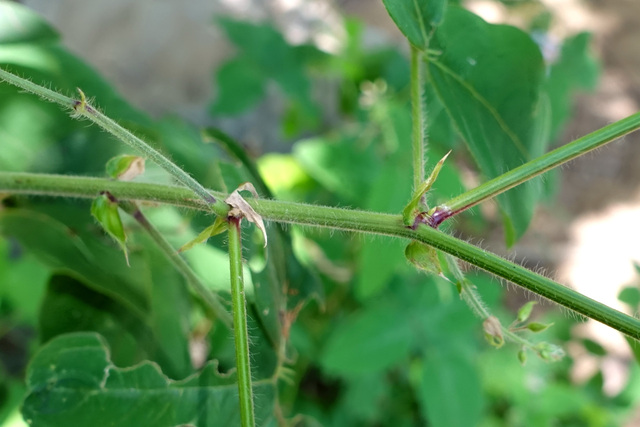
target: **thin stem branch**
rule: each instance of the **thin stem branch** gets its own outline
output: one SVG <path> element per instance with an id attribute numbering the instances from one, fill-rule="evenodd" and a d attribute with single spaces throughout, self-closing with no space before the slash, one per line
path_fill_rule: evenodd
<path id="1" fill-rule="evenodd" d="M 401 216 L 379 213 L 261 199 L 246 199 L 249 203 L 265 220 L 400 237 L 420 241 L 516 284 L 585 316 L 590 317 L 635 339 L 640 339 L 640 320 L 636 319 L 591 299 L 571 289 L 493 254 L 427 226 L 420 226 L 415 230 L 405 227 Z M 108 191 L 121 200 L 143 200 L 203 210 L 208 210 L 209 206 L 184 188 L 151 184 L 111 181 L 106 179 L 20 173 L 0 172 L 0 191 L 12 194 L 32 194 L 92 198 L 101 191 Z M 215 196 L 222 200 L 224 195 L 214 192 Z"/>
<path id="2" fill-rule="evenodd" d="M 449 200 L 436 208 L 436 217 L 433 222 L 437 226 L 443 221 L 486 200 L 490 199 L 514 187 L 575 158 L 600 147 L 640 128 L 640 113 L 636 113 L 624 119 L 609 125 L 562 146 L 542 156 L 508 172 L 484 183 L 475 188 Z"/>
<path id="3" fill-rule="evenodd" d="M 243 427 L 253 427 L 255 424 L 252 394 L 251 376 L 249 352 L 246 305 L 243 276 L 241 235 L 240 226 L 241 218 L 230 216 L 229 220 L 229 246 L 231 289 L 233 313 L 233 325 L 236 355 L 236 365 L 238 381 L 241 421 Z"/>
<path id="4" fill-rule="evenodd" d="M 72 98 L 63 95 L 50 89 L 43 87 L 23 78 L 8 72 L 0 68 L 0 79 L 5 81 L 28 92 L 35 94 L 48 101 L 58 104 L 67 109 L 73 109 L 76 101 Z"/>
<path id="5" fill-rule="evenodd" d="M 188 264 L 177 252 L 166 239 L 147 218 L 139 208 L 135 202 L 120 202 L 119 206 L 135 219 L 149 235 L 159 248 L 165 255 L 205 304 L 214 314 L 218 318 L 231 330 L 232 325 L 232 318 L 219 299 L 201 280 L 195 273 Z"/>
<path id="6" fill-rule="evenodd" d="M 422 51 L 411 45 L 410 85 L 412 116 L 412 149 L 413 171 L 413 185 L 414 191 L 418 189 L 425 179 L 425 156 L 426 134 L 426 109 L 423 96 L 424 88 L 424 79 L 422 67 L 423 57 Z"/>
<path id="7" fill-rule="evenodd" d="M 85 95 L 79 88 L 80 99 L 76 100 L 62 95 L 6 71 L 0 68 L 0 79 L 37 95 L 45 99 L 59 104 L 66 108 L 74 109 L 74 117 L 84 117 L 91 121 L 164 169 L 178 181 L 187 187 L 209 204 L 216 205 L 216 199 L 199 183 L 186 172 L 158 151 L 153 148 L 148 144 L 89 104 L 86 99 Z M 212 207 L 215 213 L 219 210 L 220 206 Z"/>

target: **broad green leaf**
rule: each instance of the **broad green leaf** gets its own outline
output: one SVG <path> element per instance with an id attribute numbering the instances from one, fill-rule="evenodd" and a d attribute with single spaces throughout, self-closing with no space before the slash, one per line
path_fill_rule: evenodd
<path id="1" fill-rule="evenodd" d="M 131 368 L 122 369 L 113 365 L 107 345 L 101 337 L 94 333 L 75 333 L 57 337 L 44 346 L 31 361 L 27 374 L 28 393 L 23 405 L 23 415 L 30 424 L 44 427 L 65 425 L 72 426 L 100 425 L 105 426 L 144 426 L 171 427 L 179 425 L 196 425 L 200 427 L 240 425 L 236 380 L 235 375 L 220 375 L 215 362 L 210 363 L 198 374 L 179 382 L 168 379 L 153 362 L 144 362 Z M 265 425 L 270 421 L 274 409 L 275 389 L 270 381 L 254 386 L 257 425 Z"/>
<path id="2" fill-rule="evenodd" d="M 390 367 L 408 357 L 413 340 L 413 335 L 407 315 L 406 309 L 397 305 L 385 304 L 371 305 L 353 314 L 336 324 L 326 343 L 320 359 L 321 364 L 328 373 L 341 375 L 347 377 L 368 373 L 378 372 Z"/>
<path id="3" fill-rule="evenodd" d="M 470 12 L 456 7 L 449 7 L 442 25 L 437 29 L 431 48 L 442 50 L 442 54 L 429 60 L 428 67 L 429 79 L 484 175 L 488 178 L 493 178 L 545 152 L 545 141 L 535 137 L 539 123 L 539 94 L 544 76 L 544 66 L 539 49 L 529 36 L 515 27 L 489 24 Z M 510 190 L 497 198 L 504 217 L 506 242 L 510 246 L 525 232 L 531 218 L 535 204 L 540 192 L 539 180 L 534 180 Z"/>
<path id="4" fill-rule="evenodd" d="M 59 335 L 71 332 L 88 331 L 93 331 L 101 334 L 110 345 L 113 360 L 121 366 L 129 366 L 151 357 L 150 353 L 153 351 L 152 336 L 144 320 L 131 312 L 116 301 L 87 287 L 85 283 L 70 276 L 57 274 L 50 277 L 45 297 L 41 306 L 39 320 L 39 333 L 41 341 L 45 343 Z"/>
<path id="5" fill-rule="evenodd" d="M 377 175 L 380 162 L 377 158 L 372 144 L 368 144 L 361 140 L 351 137 L 344 137 L 339 139 L 330 139 L 318 138 L 298 142 L 293 149 L 293 154 L 305 171 L 326 188 L 340 196 L 349 203 L 359 207 L 363 207 L 363 201 L 370 188 L 374 188 L 371 183 Z"/>
<path id="6" fill-rule="evenodd" d="M 250 60 L 244 57 L 235 58 L 224 64 L 217 70 L 216 77 L 216 86 L 218 89 L 218 94 L 214 102 L 210 107 L 210 112 L 212 116 L 223 115 L 232 115 L 242 113 L 254 105 L 264 96 L 264 92 L 267 81 L 266 77 L 256 68 Z"/>
<path id="7" fill-rule="evenodd" d="M 418 48 L 424 50 L 429 47 L 429 39 L 434 28 L 442 21 L 448 0 L 382 0 L 389 14 L 395 23 L 408 40 L 412 44 Z"/>
<path id="8" fill-rule="evenodd" d="M 484 394 L 477 369 L 468 356 L 456 348 L 446 348 L 443 343 L 443 347 L 435 348 L 427 352 L 422 360 L 422 377 L 418 392 L 418 398 L 423 415 L 431 427 L 464 427 L 476 425 L 482 418 Z"/>
<path id="9" fill-rule="evenodd" d="M 636 310 L 640 304 L 640 289 L 636 286 L 631 287 L 626 287 L 622 289 L 618 295 L 618 300 L 628 305 L 632 310 Z"/>
<path id="10" fill-rule="evenodd" d="M 300 109 L 315 122 L 318 112 L 311 98 L 311 85 L 305 71 L 306 64 L 313 58 L 320 55 L 317 49 L 309 46 L 301 46 L 295 47 L 288 44 L 282 35 L 271 26 L 263 24 L 255 24 L 227 19 L 218 19 L 218 24 L 240 51 L 233 64 L 222 70 L 226 78 L 223 82 L 234 88 L 238 87 L 239 81 L 231 81 L 230 71 L 249 77 L 249 85 L 253 90 L 261 92 L 264 84 L 267 80 L 275 81 L 292 103 Z M 244 87 L 240 92 L 240 100 L 233 101 L 232 110 L 239 111 L 239 107 L 247 107 L 257 100 L 257 94 L 252 95 Z M 216 102 L 214 111 L 228 108 L 222 104 L 223 100 Z M 240 69 L 247 67 L 246 72 Z M 222 89 L 221 94 L 227 94 Z"/>
<path id="11" fill-rule="evenodd" d="M 46 290 L 46 285 L 51 271 L 31 254 L 25 253 L 16 256 L 15 252 L 17 244 L 0 236 L 0 313 L 10 316 L 16 322 L 32 326 L 36 325 L 38 311 Z"/>
<path id="12" fill-rule="evenodd" d="M 0 234 L 16 238 L 18 242 L 51 268 L 72 272 L 98 292 L 111 296 L 141 316 L 148 312 L 148 301 L 141 283 L 134 280 L 136 271 L 137 261 L 132 259 L 132 268 L 128 269 L 121 254 L 115 252 L 113 247 L 106 246 L 101 241 L 85 241 L 66 225 L 42 213 L 20 209 L 0 210 Z M 74 217 L 74 209 L 67 205 L 64 212 L 70 219 Z M 85 210 L 84 217 L 86 221 L 92 221 Z M 119 259 L 116 261 L 114 255 Z"/>
<path id="13" fill-rule="evenodd" d="M 143 245 L 148 273 L 146 277 L 150 294 L 150 313 L 149 324 L 157 347 L 152 354 L 153 360 L 157 361 L 168 376 L 175 379 L 182 379 L 193 372 L 189 350 L 189 341 L 191 337 L 192 306 L 191 302 L 192 298 L 187 287 L 186 281 L 167 258 L 166 254 L 162 253 L 148 237 L 140 236 L 139 241 Z"/>

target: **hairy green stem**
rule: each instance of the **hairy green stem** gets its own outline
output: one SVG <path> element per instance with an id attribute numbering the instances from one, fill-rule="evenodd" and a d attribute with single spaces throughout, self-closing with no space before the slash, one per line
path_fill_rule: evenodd
<path id="1" fill-rule="evenodd" d="M 624 119 L 609 125 L 562 146 L 540 157 L 482 184 L 475 188 L 449 200 L 436 208 L 436 213 L 438 217 L 434 219 L 435 225 L 454 215 L 496 196 L 514 187 L 558 166 L 621 137 L 640 128 L 640 113 L 636 113 Z"/>
<path id="2" fill-rule="evenodd" d="M 401 216 L 379 213 L 261 199 L 247 199 L 250 205 L 266 220 L 392 236 L 418 240 L 516 284 L 585 316 L 590 317 L 636 339 L 640 339 L 640 320 L 636 319 L 591 299 L 571 289 L 493 254 L 427 226 L 421 226 L 414 230 L 405 226 Z M 184 188 L 151 184 L 112 181 L 105 179 L 37 174 L 0 172 L 0 192 L 9 193 L 92 198 L 101 191 L 108 191 L 121 200 L 137 200 L 171 204 L 195 209 L 208 210 L 208 205 Z M 211 192 L 221 200 L 226 196 L 221 193 Z"/>
<path id="3" fill-rule="evenodd" d="M 243 427 L 253 427 L 255 424 L 252 392 L 248 337 L 246 305 L 243 276 L 241 233 L 240 227 L 241 217 L 230 216 L 229 220 L 229 246 L 231 289 L 233 314 L 233 326 L 235 342 L 236 360 L 240 405 L 241 422 Z"/>
<path id="4" fill-rule="evenodd" d="M 423 94 L 424 88 L 424 79 L 422 67 L 423 57 L 423 52 L 412 45 L 411 50 L 410 77 L 410 85 L 412 116 L 412 149 L 413 171 L 413 187 L 415 192 L 425 180 L 425 156 L 426 134 L 426 108 L 424 104 Z"/>
<path id="5" fill-rule="evenodd" d="M 135 202 L 120 202 L 119 206 L 134 218 L 150 236 L 157 246 L 165 255 L 205 304 L 214 314 L 218 318 L 231 330 L 232 322 L 231 316 L 225 308 L 217 296 L 210 290 L 207 287 L 195 273 L 188 264 L 177 252 L 165 238 L 147 218 L 139 208 Z"/>
<path id="6" fill-rule="evenodd" d="M 67 109 L 73 109 L 76 101 L 72 98 L 65 96 L 54 91 L 36 84 L 28 80 L 8 72 L 0 68 L 0 80 L 3 80 L 28 92 L 35 94 L 48 101 L 58 104 Z"/>
<path id="7" fill-rule="evenodd" d="M 110 118 L 88 103 L 83 92 L 79 88 L 80 99 L 76 100 L 62 95 L 1 69 L 0 70 L 0 79 L 37 95 L 45 99 L 75 110 L 74 117 L 84 117 L 91 121 L 164 169 L 178 181 L 187 187 L 209 204 L 216 205 L 216 199 L 199 183 L 186 172 L 158 151 Z M 216 212 L 216 207 L 211 208 Z"/>

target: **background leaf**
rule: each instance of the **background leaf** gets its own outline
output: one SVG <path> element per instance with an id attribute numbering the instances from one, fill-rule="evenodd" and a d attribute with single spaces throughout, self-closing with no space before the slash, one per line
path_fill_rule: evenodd
<path id="1" fill-rule="evenodd" d="M 198 374 L 180 382 L 172 381 L 162 374 L 157 365 L 147 362 L 128 369 L 120 369 L 112 364 L 107 345 L 101 337 L 94 333 L 77 333 L 64 335 L 54 339 L 42 348 L 32 360 L 27 375 L 28 393 L 23 408 L 24 415 L 30 424 L 41 426 L 78 425 L 90 425 L 98 422 L 106 426 L 129 425 L 168 427 L 184 424 L 203 426 L 240 425 L 235 375 L 219 375 L 215 362 L 210 363 Z M 271 383 L 263 383 L 254 387 L 257 425 L 265 425 L 272 415 L 275 391 Z"/>
<path id="2" fill-rule="evenodd" d="M 422 378 L 419 389 L 420 403 L 425 418 L 429 421 L 429 425 L 436 427 L 464 427 L 478 424 L 478 420 L 482 419 L 483 401 L 483 396 L 481 384 L 476 368 L 468 355 L 463 353 L 460 348 L 446 348 L 446 344 L 439 348 L 434 348 L 426 353 L 422 360 Z"/>
<path id="3" fill-rule="evenodd" d="M 539 49 L 529 36 L 515 27 L 489 24 L 470 12 L 456 7 L 449 7 L 442 26 L 436 31 L 432 48 L 439 48 L 443 53 L 429 62 L 428 67 L 430 81 L 468 147 L 483 174 L 488 178 L 493 178 L 543 153 L 546 147 L 544 138 L 534 138 L 538 124 L 539 94 L 544 75 L 544 66 Z M 534 207 L 540 192 L 539 180 L 532 180 L 499 196 L 497 200 L 504 214 L 506 245 L 511 246 L 526 230 L 532 216 Z"/>
<path id="4" fill-rule="evenodd" d="M 382 0 L 389 14 L 400 30 L 411 43 L 418 48 L 423 49 L 427 49 L 429 45 L 429 38 L 434 27 L 442 21 L 447 2 L 447 0 Z"/>

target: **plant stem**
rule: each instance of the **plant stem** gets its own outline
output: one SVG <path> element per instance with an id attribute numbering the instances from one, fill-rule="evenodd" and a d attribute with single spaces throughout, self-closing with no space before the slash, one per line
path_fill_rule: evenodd
<path id="1" fill-rule="evenodd" d="M 625 135 L 640 128 L 640 113 L 636 113 L 626 118 L 598 130 L 560 147 L 519 167 L 486 182 L 473 189 L 462 194 L 444 203 L 436 208 L 436 217 L 433 222 L 436 226 L 446 219 L 504 192 L 543 173 Z"/>
<path id="2" fill-rule="evenodd" d="M 581 314 L 603 323 L 635 339 L 640 339 L 640 321 L 589 298 L 573 290 L 486 251 L 427 226 L 420 226 L 415 231 L 403 225 L 402 216 L 271 200 L 247 198 L 247 202 L 266 220 L 392 236 L 418 240 L 516 284 Z M 151 184 L 112 181 L 105 179 L 22 173 L 0 172 L 0 192 L 15 194 L 32 194 L 92 198 L 101 191 L 108 191 L 121 200 L 144 200 L 203 210 L 208 210 L 209 206 L 199 199 L 194 198 L 192 192 L 184 188 Z M 224 195 L 214 192 L 215 196 L 222 200 Z"/>
<path id="3" fill-rule="evenodd" d="M 72 98 L 65 96 L 54 91 L 36 84 L 30 81 L 8 72 L 0 68 L 0 80 L 3 80 L 26 91 L 37 95 L 46 100 L 60 105 L 68 109 L 73 109 L 76 101 Z"/>
<path id="4" fill-rule="evenodd" d="M 72 108 L 75 112 L 74 117 L 85 117 L 164 169 L 176 179 L 191 190 L 206 202 L 212 205 L 216 204 L 216 200 L 206 189 L 187 173 L 166 157 L 129 131 L 124 128 L 89 104 L 86 99 L 85 95 L 79 88 L 80 99 L 76 100 L 62 95 L 1 69 L 0 70 L 0 79 L 37 95 L 45 99 L 59 104 L 66 108 Z"/>
<path id="5" fill-rule="evenodd" d="M 231 330 L 232 324 L 232 320 L 230 315 L 220 301 L 216 294 L 212 293 L 195 273 L 187 263 L 177 252 L 165 238 L 146 217 L 139 208 L 135 202 L 119 202 L 119 206 L 129 214 L 139 223 L 174 266 L 181 274 L 209 309 Z"/>
<path id="6" fill-rule="evenodd" d="M 232 302 L 233 312 L 233 325 L 236 355 L 236 365 L 238 380 L 241 419 L 243 427 L 251 427 L 255 426 L 252 392 L 248 338 L 246 306 L 243 277 L 241 233 L 240 228 L 241 217 L 230 216 L 228 219 L 229 223 L 229 248 Z"/>
<path id="7" fill-rule="evenodd" d="M 411 45 L 410 85 L 412 116 L 412 149 L 413 171 L 413 188 L 415 192 L 425 180 L 425 156 L 426 134 L 426 110 L 423 97 L 424 85 L 424 79 L 422 67 L 423 57 L 422 51 Z"/>

